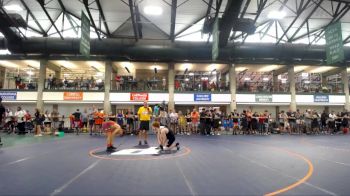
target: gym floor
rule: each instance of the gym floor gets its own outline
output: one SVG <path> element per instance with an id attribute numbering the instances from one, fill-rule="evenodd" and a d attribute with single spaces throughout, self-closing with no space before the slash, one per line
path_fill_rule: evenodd
<path id="1" fill-rule="evenodd" d="M 350 136 L 345 135 L 327 136 L 289 136 L 285 135 L 259 136 L 178 136 L 177 139 L 181 145 L 180 151 L 157 156 L 147 155 L 124 156 L 120 155 L 108 155 L 104 153 L 105 138 L 101 136 L 76 135 L 66 135 L 62 138 L 45 136 L 37 138 L 29 136 L 10 136 L 2 135 L 4 146 L 0 148 L 0 195 L 264 195 L 268 194 L 297 195 L 348 195 L 350 191 Z M 116 138 L 115 143 L 119 150 L 135 148 L 137 141 L 135 136 L 126 136 L 122 138 Z M 151 136 L 148 143 L 152 146 L 156 146 L 155 137 Z"/>

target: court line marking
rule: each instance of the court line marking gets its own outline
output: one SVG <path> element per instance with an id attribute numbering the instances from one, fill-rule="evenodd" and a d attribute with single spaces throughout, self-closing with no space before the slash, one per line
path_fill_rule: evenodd
<path id="1" fill-rule="evenodd" d="M 293 189 L 298 186 L 304 183 L 312 176 L 314 169 L 312 162 L 309 159 L 302 155 L 297 153 L 283 148 L 279 148 L 272 146 L 259 144 L 251 142 L 237 141 L 233 141 L 214 139 L 207 139 L 210 140 L 214 140 L 218 141 L 231 142 L 229 143 L 235 142 L 247 144 L 251 144 L 265 147 L 270 148 L 287 153 L 302 160 L 307 163 L 308 167 L 308 171 L 306 175 L 305 176 L 294 183 L 273 192 L 267 193 L 263 195 L 265 196 L 272 196 L 280 194 L 288 191 Z"/>
<path id="2" fill-rule="evenodd" d="M 316 144 L 309 141 L 305 141 L 307 140 L 304 138 L 303 139 L 302 137 L 301 142 L 306 144 L 309 145 L 316 147 L 325 149 L 330 150 L 336 150 L 346 152 L 350 152 L 350 149 L 342 148 L 333 147 L 320 144 Z"/>
<path id="3" fill-rule="evenodd" d="M 248 157 L 238 153 L 226 147 L 225 147 L 227 150 L 242 158 L 247 160 L 254 164 L 259 165 L 257 166 L 263 167 L 270 170 L 275 172 L 276 173 L 280 175 L 294 180 L 298 180 L 298 178 L 284 173 L 280 170 L 276 169 L 264 164 L 257 161 Z M 337 194 L 327 190 L 320 187 L 307 182 L 304 182 L 304 184 L 316 189 L 320 190 L 321 191 L 330 195 L 336 196 Z"/>
<path id="4" fill-rule="evenodd" d="M 188 179 L 185 175 L 182 169 L 178 163 L 178 161 L 175 161 L 175 163 L 181 174 L 184 179 L 187 186 L 190 191 L 192 196 L 196 196 L 197 195 L 195 191 L 194 190 L 192 185 Z"/>
<path id="5" fill-rule="evenodd" d="M 191 153 L 191 149 L 190 149 L 186 147 L 182 147 L 185 151 L 184 153 L 175 155 L 163 156 L 147 157 L 149 158 L 144 157 L 132 158 L 116 158 L 101 156 L 93 154 L 97 151 L 105 148 L 100 147 L 95 149 L 94 149 L 89 152 L 89 155 L 92 157 L 105 160 L 117 160 L 134 161 L 152 160 L 158 160 L 169 159 L 181 157 L 189 155 Z"/>
<path id="6" fill-rule="evenodd" d="M 15 164 L 21 162 L 25 161 L 32 158 L 33 157 L 27 157 L 14 161 L 10 162 L 6 164 L 0 165 L 1 166 L 7 166 Z"/>
<path id="7" fill-rule="evenodd" d="M 88 167 L 81 172 L 66 183 L 60 187 L 54 190 L 55 191 L 51 193 L 50 196 L 54 196 L 60 193 L 64 190 L 71 184 L 79 178 L 90 170 L 94 168 L 101 160 L 97 160 Z"/>

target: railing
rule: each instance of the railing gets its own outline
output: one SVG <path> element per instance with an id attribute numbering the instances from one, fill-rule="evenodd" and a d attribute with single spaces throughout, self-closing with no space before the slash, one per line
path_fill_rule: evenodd
<path id="1" fill-rule="evenodd" d="M 111 82 L 111 89 L 114 91 L 167 91 L 168 89 L 168 84 L 162 80 L 156 79 L 153 79 L 149 80 L 125 80 L 121 81 L 113 80 Z"/>
<path id="2" fill-rule="evenodd" d="M 343 84 L 339 83 L 327 83 L 327 85 L 323 85 L 319 82 L 313 82 L 308 84 L 302 83 L 297 83 L 296 86 L 296 92 L 301 93 L 329 93 L 333 94 L 344 93 L 344 89 Z"/>
<path id="3" fill-rule="evenodd" d="M 239 83 L 237 86 L 237 92 L 245 92 L 264 93 L 271 93 L 282 92 L 286 93 L 290 91 L 289 87 L 289 83 L 282 83 L 274 84 L 271 82 L 245 82 L 243 83 Z"/>
<path id="4" fill-rule="evenodd" d="M 37 88 L 37 81 L 35 80 L 26 80 L 22 79 L 20 82 L 16 82 L 15 79 L 7 79 L 5 82 L 5 83 L 2 88 L 2 89 L 15 90 L 13 89 L 20 90 L 36 90 Z"/>
<path id="5" fill-rule="evenodd" d="M 175 80 L 175 91 L 180 92 L 229 92 L 229 86 L 227 83 L 223 82 L 218 84 L 219 83 L 211 82 L 206 81 L 208 80 L 201 81 L 179 80 Z"/>
<path id="6" fill-rule="evenodd" d="M 103 91 L 104 89 L 104 81 L 93 80 L 89 79 L 77 80 L 61 80 L 57 79 L 53 80 L 47 79 L 45 80 L 45 84 L 44 86 L 46 90 L 77 90 L 96 91 Z"/>

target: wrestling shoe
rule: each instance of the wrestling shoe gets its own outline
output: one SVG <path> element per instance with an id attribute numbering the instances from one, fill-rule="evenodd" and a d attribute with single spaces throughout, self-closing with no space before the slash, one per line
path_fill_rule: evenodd
<path id="1" fill-rule="evenodd" d="M 176 147 L 179 152 L 180 148 L 179 143 L 176 143 Z"/>

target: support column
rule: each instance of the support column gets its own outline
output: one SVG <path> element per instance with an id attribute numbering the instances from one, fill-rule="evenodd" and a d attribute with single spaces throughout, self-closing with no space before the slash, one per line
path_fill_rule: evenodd
<path id="1" fill-rule="evenodd" d="M 46 76 L 46 68 L 47 60 L 40 60 L 39 76 L 38 80 L 37 89 L 37 105 L 36 107 L 42 112 L 44 112 L 43 92 L 44 88 L 44 87 Z"/>
<path id="2" fill-rule="evenodd" d="M 174 63 L 169 63 L 168 68 L 168 85 L 169 95 L 168 110 L 173 110 L 175 109 L 174 94 L 174 88 L 175 78 Z"/>
<path id="3" fill-rule="evenodd" d="M 230 111 L 228 112 L 233 112 L 236 108 L 237 110 L 236 93 L 236 89 L 237 87 L 236 82 L 236 78 L 235 65 L 233 64 L 229 64 L 229 74 L 230 90 L 231 94 Z"/>
<path id="4" fill-rule="evenodd" d="M 110 94 L 111 81 L 112 67 L 112 62 L 110 61 L 106 61 L 105 64 L 105 71 L 104 88 L 105 92 L 104 93 L 104 112 L 105 114 L 109 114 L 111 111 Z"/>
<path id="5" fill-rule="evenodd" d="M 61 79 L 61 70 L 57 71 L 55 71 L 55 76 L 57 79 Z"/>
<path id="6" fill-rule="evenodd" d="M 323 75 L 322 76 L 321 81 L 322 87 L 327 87 L 327 76 Z"/>
<path id="7" fill-rule="evenodd" d="M 344 86 L 345 100 L 345 110 L 350 111 L 349 93 L 349 80 L 347 72 L 347 67 L 348 66 L 344 65 L 344 68 L 341 73 L 342 75 L 342 82 Z"/>
<path id="8" fill-rule="evenodd" d="M 296 107 L 296 93 L 295 82 L 296 84 L 295 80 L 294 65 L 290 65 L 288 69 L 288 79 L 290 88 L 291 98 L 290 109 L 294 112 L 295 112 L 297 108 Z"/>

